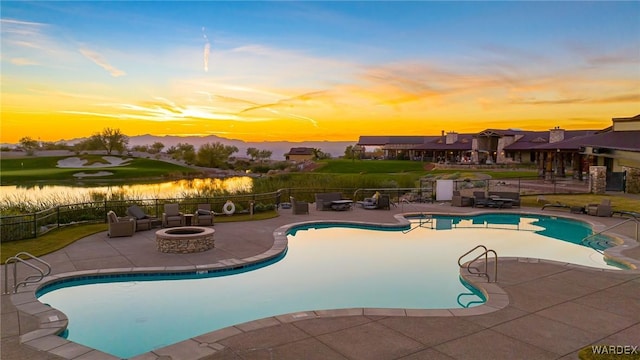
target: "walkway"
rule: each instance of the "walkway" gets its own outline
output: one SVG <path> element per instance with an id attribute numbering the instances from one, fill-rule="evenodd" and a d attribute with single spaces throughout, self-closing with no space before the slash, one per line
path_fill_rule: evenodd
<path id="1" fill-rule="evenodd" d="M 401 311 L 353 309 L 335 312 L 309 311 L 298 317 L 288 316 L 273 317 L 235 326 L 208 334 L 136 357 L 136 359 L 363 359 L 576 359 L 578 349 L 593 344 L 640 346 L 640 271 L 623 272 L 595 270 L 542 261 L 506 260 L 500 260 L 500 278 L 498 284 L 506 293 L 502 309 L 471 316 L 460 316 L 460 311 L 426 311 L 416 314 Z M 286 224 L 315 220 L 346 220 L 395 223 L 394 214 L 413 211 L 464 213 L 479 210 L 434 204 L 416 204 L 395 208 L 390 211 L 357 209 L 344 212 L 318 212 L 311 208 L 311 215 L 294 215 L 284 209 L 278 218 L 253 222 L 216 224 L 216 249 L 204 253 L 184 255 L 158 253 L 155 249 L 154 231 L 139 232 L 134 237 L 109 239 L 104 232 L 88 237 L 43 258 L 52 264 L 54 274 L 98 269 L 181 266 L 189 267 L 246 258 L 263 253 L 272 247 L 274 230 Z M 12 299 L 21 309 L 36 315 L 29 315 L 17 309 L 7 295 L 2 295 L 2 359 L 115 359 L 110 356 L 55 337 L 39 338 L 31 333 L 49 312 L 34 311 L 26 300 L 30 295 L 22 291 Z M 599 228 L 620 222 L 622 218 L 597 218 L 558 211 L 545 211 L 545 214 L 571 216 L 597 223 Z M 640 247 L 625 249 L 622 254 L 640 260 Z M 627 236 L 633 236 L 634 227 L 623 227 L 617 230 Z M 27 344 L 19 344 L 19 337 L 24 334 L 23 339 Z M 520 211 L 540 212 L 524 208 Z M 34 347 L 49 351 L 37 351 Z"/>

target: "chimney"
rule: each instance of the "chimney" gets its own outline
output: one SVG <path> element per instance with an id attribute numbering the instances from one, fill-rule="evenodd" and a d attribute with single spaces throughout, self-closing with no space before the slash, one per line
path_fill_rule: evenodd
<path id="1" fill-rule="evenodd" d="M 560 128 L 561 127 L 557 126 L 552 129 L 548 130 L 550 131 L 549 138 L 549 143 L 555 143 L 564 140 L 565 130 Z"/>
<path id="2" fill-rule="evenodd" d="M 446 134 L 446 138 L 445 143 L 448 144 L 452 144 L 458 141 L 458 133 L 456 132 L 449 132 Z"/>

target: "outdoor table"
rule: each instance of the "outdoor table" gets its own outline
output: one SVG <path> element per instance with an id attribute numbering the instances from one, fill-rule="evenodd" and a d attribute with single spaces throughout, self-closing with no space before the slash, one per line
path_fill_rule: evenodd
<path id="1" fill-rule="evenodd" d="M 333 200 L 335 201 L 331 201 L 331 208 L 336 211 L 341 211 L 350 210 L 353 203 L 353 201 L 351 200 Z"/>
<path id="2" fill-rule="evenodd" d="M 492 206 L 500 208 L 510 208 L 514 205 L 512 204 L 516 201 L 514 199 L 506 198 L 494 197 L 490 197 L 489 200 L 488 206 Z"/>
<path id="3" fill-rule="evenodd" d="M 192 220 L 194 216 L 194 214 L 184 214 L 185 224 L 185 226 L 191 226 L 192 224 Z"/>

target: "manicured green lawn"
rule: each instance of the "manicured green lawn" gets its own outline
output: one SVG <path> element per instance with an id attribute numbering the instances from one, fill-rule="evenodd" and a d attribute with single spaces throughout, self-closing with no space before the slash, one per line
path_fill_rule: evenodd
<path id="1" fill-rule="evenodd" d="M 135 158 L 123 166 L 118 166 L 98 168 L 57 168 L 58 161 L 69 157 L 67 156 L 57 157 L 33 157 L 1 159 L 0 164 L 2 175 L 0 179 L 1 185 L 8 185 L 26 182 L 46 181 L 55 182 L 76 180 L 74 174 L 80 172 L 88 174 L 106 171 L 114 174 L 108 176 L 84 178 L 88 179 L 106 179 L 116 181 L 144 178 L 158 178 L 198 174 L 199 171 L 186 167 L 153 159 Z M 86 158 L 89 163 L 101 162 L 101 156 L 92 155 Z"/>
<path id="2" fill-rule="evenodd" d="M 107 231 L 107 225 L 103 223 L 98 224 L 89 224 L 75 225 L 53 230 L 37 238 L 24 240 L 4 242 L 0 243 L 0 251 L 2 254 L 2 263 L 4 263 L 8 257 L 13 256 L 20 252 L 27 252 L 38 257 L 60 249 L 84 237 L 103 231 Z"/>

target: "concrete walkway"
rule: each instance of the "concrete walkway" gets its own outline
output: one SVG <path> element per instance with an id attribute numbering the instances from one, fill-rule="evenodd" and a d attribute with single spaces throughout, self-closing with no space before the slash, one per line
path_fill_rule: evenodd
<path id="1" fill-rule="evenodd" d="M 616 271 L 600 270 L 544 261 L 517 259 L 501 259 L 499 284 L 479 284 L 496 289 L 489 291 L 489 302 L 473 312 L 458 310 L 427 310 L 413 313 L 400 309 L 350 309 L 339 311 L 311 311 L 300 314 L 262 319 L 202 335 L 187 341 L 141 355 L 135 359 L 473 359 L 576 359 L 578 349 L 593 344 L 640 347 L 640 271 Z M 52 265 L 54 275 L 72 272 L 94 273 L 103 269 L 137 270 L 143 267 L 157 272 L 167 268 L 200 269 L 212 264 L 231 264 L 272 251 L 279 241 L 273 231 L 286 224 L 323 220 L 348 220 L 393 224 L 398 222 L 394 215 L 409 212 L 466 213 L 480 210 L 435 204 L 412 204 L 394 208 L 390 211 L 357 209 L 344 212 L 317 212 L 312 207 L 310 215 L 292 215 L 289 210 L 281 210 L 278 218 L 252 222 L 215 224 L 216 249 L 196 254 L 161 254 L 155 250 L 155 231 L 138 232 L 133 238 L 109 238 L 103 233 L 87 237 L 43 258 Z M 35 286 L 27 288 L 12 296 L 2 294 L 2 359 L 116 359 L 111 356 L 47 334 L 65 321 L 51 321 L 51 310 L 32 302 Z M 619 249 L 618 254 L 640 260 L 640 246 L 630 240 L 636 229 L 629 223 L 614 230 L 632 245 Z M 545 211 L 544 214 L 573 217 L 592 222 L 598 230 L 617 223 L 625 218 L 598 218 L 559 211 Z M 539 209 L 522 208 L 514 211 L 540 213 Z"/>

